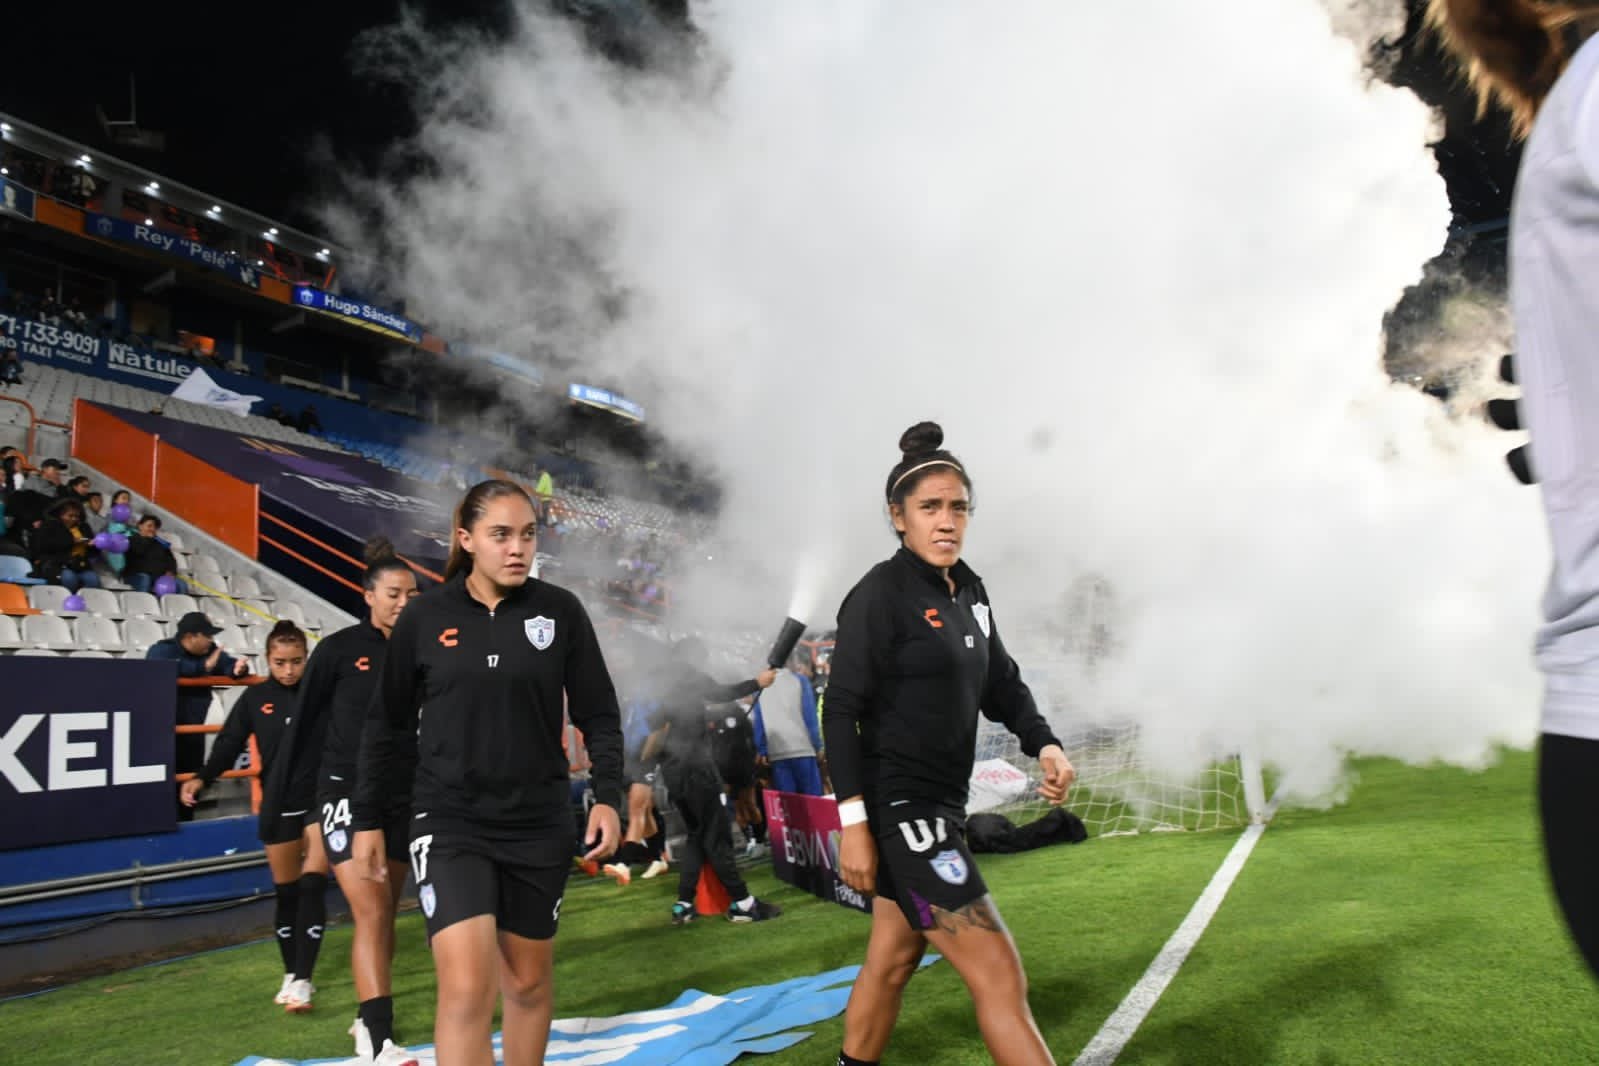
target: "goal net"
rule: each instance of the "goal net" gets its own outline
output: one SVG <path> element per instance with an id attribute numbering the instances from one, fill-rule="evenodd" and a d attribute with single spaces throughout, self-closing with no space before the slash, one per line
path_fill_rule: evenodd
<path id="1" fill-rule="evenodd" d="M 1248 761 L 1238 756 L 1217 760 L 1192 777 L 1175 778 L 1152 773 L 1139 757 L 1139 727 L 1128 724 L 1090 728 L 1064 734 L 1060 737 L 1077 774 L 1065 807 L 1082 819 L 1091 837 L 1146 832 L 1219 829 L 1247 825 L 1252 817 L 1245 783 Z M 1035 792 L 1043 777 L 1036 761 L 1022 753 L 1017 737 L 985 721 L 980 732 L 967 813 L 986 811 L 1002 814 L 1019 826 L 1043 816 L 1051 806 Z"/>

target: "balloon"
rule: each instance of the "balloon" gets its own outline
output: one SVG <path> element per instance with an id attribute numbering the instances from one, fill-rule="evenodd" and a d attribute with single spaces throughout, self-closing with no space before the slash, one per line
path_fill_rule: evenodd
<path id="1" fill-rule="evenodd" d="M 115 534 L 109 534 L 110 540 L 109 550 L 114 553 L 123 553 L 128 550 L 130 542 L 128 535 L 117 533 Z"/>
<path id="2" fill-rule="evenodd" d="M 65 598 L 62 605 L 63 610 L 73 612 L 82 612 L 87 610 L 86 603 L 80 595 L 75 593 Z"/>
<path id="3" fill-rule="evenodd" d="M 153 590 L 156 596 L 165 596 L 177 593 L 177 583 L 175 578 L 169 575 L 163 575 L 154 581 Z"/>
<path id="4" fill-rule="evenodd" d="M 106 551 L 110 550 L 112 534 L 105 532 L 100 532 L 92 538 L 91 543 L 93 547 L 102 551 Z"/>
<path id="5" fill-rule="evenodd" d="M 110 515 L 111 519 L 120 523 L 129 523 L 132 519 L 132 510 L 128 504 L 119 503 L 110 508 Z"/>

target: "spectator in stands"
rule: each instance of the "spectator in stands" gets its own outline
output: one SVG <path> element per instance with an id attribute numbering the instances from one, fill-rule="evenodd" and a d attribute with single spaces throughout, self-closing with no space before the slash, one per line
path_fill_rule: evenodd
<path id="1" fill-rule="evenodd" d="M 105 531 L 112 534 L 117 534 L 129 537 L 130 543 L 136 530 L 134 526 L 119 520 L 113 516 L 106 522 Z M 126 561 L 124 553 L 102 552 L 102 559 L 116 575 L 121 576 L 125 569 Z M 131 515 L 132 503 L 131 494 L 127 489 L 115 491 L 112 497 L 112 512 L 119 505 L 127 506 Z M 180 589 L 183 583 L 179 582 Z"/>
<path id="2" fill-rule="evenodd" d="M 820 796 L 823 792 L 818 756 L 823 748 L 815 699 L 810 682 L 798 669 L 798 652 L 788 668 L 780 671 L 772 686 L 758 695 L 753 711 L 755 742 L 760 762 L 770 764 L 773 788 L 778 791 Z"/>
<path id="3" fill-rule="evenodd" d="M 536 485 L 535 492 L 538 509 L 541 519 L 545 517 L 549 512 L 554 490 L 552 477 L 548 469 L 540 469 Z"/>
<path id="4" fill-rule="evenodd" d="M 213 676 L 242 677 L 249 673 L 249 665 L 246 659 L 235 659 L 214 642 L 214 636 L 221 631 L 203 612 L 189 612 L 177 622 L 176 635 L 156 643 L 147 650 L 146 659 L 176 662 L 178 678 Z M 180 687 L 178 691 L 176 725 L 199 725 L 205 722 L 211 703 L 211 689 L 206 687 Z M 205 738 L 203 734 L 181 734 L 176 737 L 175 764 L 177 773 L 198 773 L 203 769 L 205 754 Z M 194 810 L 177 797 L 179 821 L 193 820 Z"/>
<path id="5" fill-rule="evenodd" d="M 68 480 L 66 484 L 66 490 L 63 495 L 74 500 L 82 505 L 87 513 L 88 509 L 88 498 L 92 489 L 91 480 L 87 476 L 79 475 Z"/>
<path id="6" fill-rule="evenodd" d="M 155 515 L 145 514 L 139 520 L 136 531 L 129 536 L 129 545 L 124 557 L 124 563 L 121 573 L 123 580 L 135 591 L 148 593 L 160 577 L 171 577 L 176 581 L 179 592 L 188 593 L 187 585 L 176 575 L 176 560 L 170 549 L 158 536 L 162 520 Z"/>
<path id="7" fill-rule="evenodd" d="M 302 432 L 309 434 L 322 432 L 323 428 L 315 408 L 313 404 L 307 404 L 300 414 L 298 421 L 298 429 Z"/>
<path id="8" fill-rule="evenodd" d="M 77 500 L 63 499 L 53 504 L 31 539 L 30 548 L 34 576 L 76 592 L 81 588 L 99 588 L 101 580 L 92 567 L 92 536 L 84 522 L 84 507 Z"/>
<path id="9" fill-rule="evenodd" d="M 17 449 L 7 448 L 0 452 L 0 492 L 13 492 L 23 488 L 27 480 L 27 476 L 23 471 L 23 456 Z"/>
<path id="10" fill-rule="evenodd" d="M 109 523 L 109 517 L 104 514 L 104 505 L 103 494 L 97 491 L 89 491 L 86 495 L 84 501 L 86 507 L 85 520 L 92 533 L 97 534 L 107 530 Z"/>
<path id="11" fill-rule="evenodd" d="M 40 493 L 53 499 L 62 497 L 66 491 L 64 480 L 67 467 L 60 459 L 47 458 L 40 465 L 38 472 L 29 478 L 23 487 Z"/>
<path id="12" fill-rule="evenodd" d="M 21 361 L 14 350 L 6 349 L 0 356 L 0 384 L 13 385 L 21 384 L 23 379 Z"/>

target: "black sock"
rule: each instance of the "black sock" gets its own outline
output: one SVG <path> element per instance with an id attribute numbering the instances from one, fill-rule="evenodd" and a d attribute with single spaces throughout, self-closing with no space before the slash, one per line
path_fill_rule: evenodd
<path id="1" fill-rule="evenodd" d="M 646 864 L 650 861 L 650 851 L 643 843 L 629 841 L 623 843 L 617 851 L 614 861 L 628 866 Z"/>
<path id="2" fill-rule="evenodd" d="M 766 825 L 763 819 L 752 824 L 750 831 L 756 842 L 765 845 L 767 838 Z"/>
<path id="3" fill-rule="evenodd" d="M 358 1006 L 358 1013 L 371 1038 L 374 1056 L 382 1051 L 384 1042 L 393 1038 L 393 1004 L 391 996 L 382 996 L 362 1001 Z"/>
<path id="4" fill-rule="evenodd" d="M 837 1066 L 879 1066 L 879 1060 L 863 1060 L 852 1057 L 841 1051 L 838 1058 L 838 1062 Z"/>
<path id="5" fill-rule="evenodd" d="M 276 897 L 274 928 L 286 975 L 294 973 L 296 947 L 294 934 L 299 890 L 298 881 L 274 885 Z"/>
<path id="6" fill-rule="evenodd" d="M 311 980 L 320 949 L 326 916 L 326 875 L 314 873 L 302 874 L 299 883 L 299 902 L 296 925 L 298 948 L 294 970 L 296 977 L 303 980 Z"/>
<path id="7" fill-rule="evenodd" d="M 646 845 L 651 855 L 655 858 L 664 858 L 666 842 L 665 821 L 658 811 L 656 815 L 657 832 L 646 840 Z"/>

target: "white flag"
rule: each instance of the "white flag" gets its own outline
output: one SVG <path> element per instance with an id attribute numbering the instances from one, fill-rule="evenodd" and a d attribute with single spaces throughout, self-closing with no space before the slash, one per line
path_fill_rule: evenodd
<path id="1" fill-rule="evenodd" d="M 251 405 L 263 397 L 243 394 L 218 386 L 204 370 L 196 369 L 170 394 L 173 398 L 226 410 L 241 415 L 250 415 Z"/>

